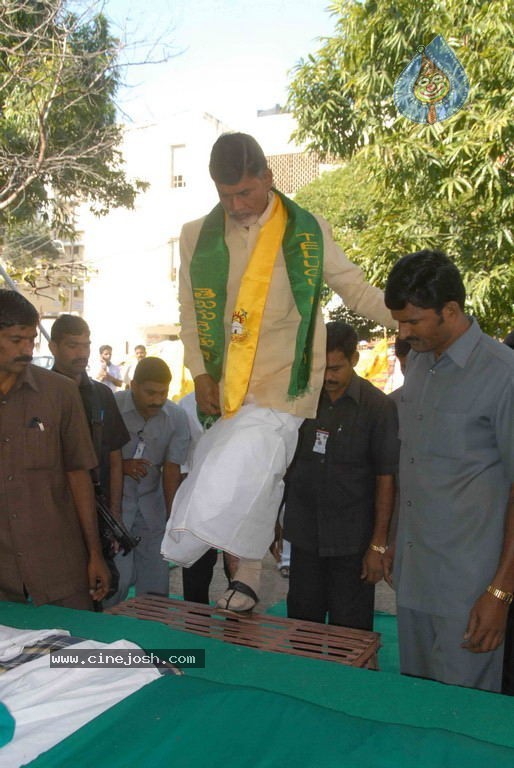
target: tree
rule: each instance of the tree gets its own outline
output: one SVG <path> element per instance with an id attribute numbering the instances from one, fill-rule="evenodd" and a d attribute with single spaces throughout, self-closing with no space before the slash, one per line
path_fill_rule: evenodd
<path id="1" fill-rule="evenodd" d="M 360 251 L 354 249 L 358 238 L 367 225 L 368 187 L 366 178 L 358 168 L 354 170 L 350 162 L 347 167 L 328 172 L 300 190 L 295 197 L 296 202 L 312 212 L 321 215 L 331 223 L 333 237 L 341 246 L 351 260 L 357 262 L 362 261 Z M 353 326 L 361 340 L 371 340 L 384 335 L 384 329 L 366 318 L 357 314 L 340 302 L 333 303 L 334 294 L 325 283 L 322 289 L 321 298 L 322 305 L 328 309 L 329 319 L 343 321 Z"/>
<path id="2" fill-rule="evenodd" d="M 500 335 L 511 327 L 514 304 L 514 200 L 513 189 L 514 153 L 514 60 L 512 56 L 514 17 L 511 0 L 434 0 L 430 2 L 423 0 L 341 0 L 330 7 L 336 19 L 335 36 L 325 39 L 319 51 L 298 64 L 291 83 L 289 105 L 298 123 L 295 139 L 308 143 L 310 149 L 339 158 L 345 165 L 339 176 L 324 177 L 313 194 L 330 199 L 335 193 L 340 208 L 327 215 L 352 258 L 362 265 L 371 281 L 382 286 L 392 264 L 399 255 L 425 247 L 443 249 L 455 260 L 464 275 L 471 308 L 485 330 Z M 468 101 L 452 119 L 430 125 L 412 123 L 397 113 L 393 99 L 394 82 L 422 44 L 427 45 L 438 33 L 444 36 L 465 68 L 471 86 Z M 349 186 L 349 192 L 341 193 L 341 181 Z"/>
<path id="3" fill-rule="evenodd" d="M 19 271 L 31 269 L 35 260 L 45 259 L 51 261 L 57 260 L 62 252 L 48 227 L 41 223 L 20 222 L 12 226 L 9 239 L 3 244 L 2 255 L 14 269 Z"/>
<path id="4" fill-rule="evenodd" d="M 88 199 L 96 213 L 105 213 L 110 206 L 132 207 L 141 182 L 132 183 L 126 178 L 119 146 L 123 132 L 117 122 L 114 98 L 119 84 L 117 61 L 120 44 L 110 33 L 104 16 L 89 9 L 81 15 L 70 11 L 66 0 L 3 0 L 0 9 L 0 230 L 3 234 L 17 220 L 29 220 L 40 217 L 61 232 L 72 229 L 74 203 Z"/>
<path id="5" fill-rule="evenodd" d="M 7 267 L 8 280 L 19 289 L 32 294 L 60 300 L 63 306 L 72 294 L 75 288 L 83 288 L 83 284 L 94 272 L 93 268 L 73 253 L 74 243 L 65 244 L 55 239 L 49 227 L 41 222 L 28 222 L 22 221 L 14 223 L 9 232 L 9 236 L 5 241 L 2 248 L 2 260 Z M 0 263 L 0 278 L 4 276 L 4 267 Z"/>

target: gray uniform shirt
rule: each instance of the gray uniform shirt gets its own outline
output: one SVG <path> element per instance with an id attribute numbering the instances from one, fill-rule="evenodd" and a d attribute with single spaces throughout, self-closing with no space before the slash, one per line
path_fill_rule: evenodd
<path id="1" fill-rule="evenodd" d="M 398 406 L 401 444 L 400 467 L 400 512 L 394 577 L 399 605 L 445 617 L 465 617 L 475 600 L 483 593 L 494 576 L 499 560 L 503 541 L 505 517 L 511 484 L 514 480 L 514 356 L 511 350 L 482 333 L 474 320 L 469 329 L 438 359 L 431 353 L 410 353 L 405 381 Z"/>
<path id="2" fill-rule="evenodd" d="M 125 475 L 123 487 L 123 518 L 126 525 L 131 527 L 139 510 L 149 528 L 161 527 L 166 518 L 165 503 L 162 484 L 162 466 L 166 461 L 180 465 L 185 461 L 188 453 L 190 434 L 186 413 L 174 403 L 167 401 L 163 408 L 154 416 L 145 421 L 136 408 L 130 391 L 122 391 L 115 394 L 115 398 L 125 424 L 130 434 L 130 440 L 122 449 L 123 459 L 133 458 L 140 438 L 144 439 L 144 451 L 142 457 L 151 462 L 147 475 L 139 481 Z"/>

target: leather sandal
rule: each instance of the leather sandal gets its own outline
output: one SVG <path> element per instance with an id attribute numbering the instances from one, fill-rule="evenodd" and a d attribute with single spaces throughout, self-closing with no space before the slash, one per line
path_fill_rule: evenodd
<path id="1" fill-rule="evenodd" d="M 222 597 L 216 602 L 216 607 L 234 614 L 244 615 L 252 612 L 259 600 L 257 595 L 253 589 L 243 582 L 235 580 L 229 583 L 229 587 Z M 234 599 L 238 594 L 248 597 L 253 601 L 253 604 L 247 607 L 241 608 L 234 607 L 232 604 Z"/>

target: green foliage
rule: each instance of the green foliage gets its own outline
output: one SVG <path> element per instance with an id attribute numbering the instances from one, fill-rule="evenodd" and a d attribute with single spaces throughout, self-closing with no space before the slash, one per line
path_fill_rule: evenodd
<path id="1" fill-rule="evenodd" d="M 513 185 L 514 159 L 514 58 L 511 51 L 514 34 L 514 7 L 509 0 L 435 0 L 431 2 L 415 0 L 341 0 L 330 7 L 336 20 L 335 36 L 325 39 L 318 53 L 300 62 L 290 86 L 290 104 L 298 124 L 296 140 L 307 142 L 311 149 L 342 159 L 343 169 L 322 179 L 297 200 L 312 206 L 311 199 L 331 202 L 318 210 L 330 220 L 349 257 L 361 264 L 371 281 L 382 285 L 394 260 L 404 253 L 427 247 L 443 248 L 458 264 L 467 284 L 470 307 L 486 331 L 500 335 L 512 326 L 514 299 L 514 200 Z M 447 121 L 430 126 L 413 123 L 398 114 L 393 99 L 393 84 L 420 45 L 427 45 L 438 33 L 444 36 L 462 63 L 470 81 L 470 96 L 463 109 Z"/>
<path id="2" fill-rule="evenodd" d="M 370 342 L 382 338 L 384 334 L 384 329 L 380 326 L 378 326 L 362 316 L 357 314 L 341 303 L 329 311 L 329 321 L 341 321 L 351 325 L 357 334 L 359 341 L 366 341 Z"/>
<path id="3" fill-rule="evenodd" d="M 91 12 L 78 16 L 70 11 L 66 0 L 3 0 L 0 10 L 0 103 L 2 114 L 0 125 L 0 227 L 12 226 L 12 221 L 33 219 L 38 215 L 62 231 L 72 229 L 73 207 L 78 200 L 89 200 L 95 212 L 104 213 L 112 206 L 132 207 L 141 183 L 127 180 L 118 146 L 122 138 L 121 129 L 117 123 L 114 98 L 119 84 L 117 65 L 119 42 L 110 34 L 105 17 Z"/>

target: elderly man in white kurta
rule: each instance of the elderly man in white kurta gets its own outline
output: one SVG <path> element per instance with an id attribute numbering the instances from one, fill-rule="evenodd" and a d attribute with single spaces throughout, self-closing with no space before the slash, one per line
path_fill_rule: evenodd
<path id="1" fill-rule="evenodd" d="M 394 325 L 381 291 L 368 285 L 360 269 L 350 262 L 332 240 L 327 222 L 308 213 L 274 189 L 272 175 L 260 146 L 250 135 L 237 133 L 221 135 L 213 147 L 209 168 L 221 202 L 208 216 L 185 225 L 181 234 L 180 304 L 185 363 L 193 375 L 199 412 L 209 427 L 196 448 L 190 473 L 176 494 L 162 549 L 164 557 L 189 567 L 209 548 L 215 546 L 241 558 L 236 575 L 217 606 L 237 612 L 251 610 L 258 600 L 261 560 L 273 539 L 275 523 L 283 492 L 283 477 L 295 451 L 298 428 L 304 418 L 315 416 L 325 368 L 325 328 L 318 299 L 323 279 L 355 311 L 383 325 Z"/>

